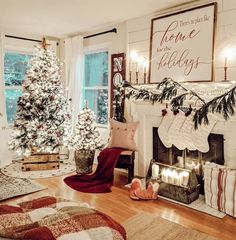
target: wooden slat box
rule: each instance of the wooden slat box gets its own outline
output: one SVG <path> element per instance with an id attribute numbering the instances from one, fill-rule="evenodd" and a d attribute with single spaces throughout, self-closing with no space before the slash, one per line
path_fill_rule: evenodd
<path id="1" fill-rule="evenodd" d="M 161 181 L 158 194 L 165 197 L 181 202 L 187 204 L 189 204 L 198 199 L 199 195 L 200 188 L 200 184 L 196 186 L 197 187 L 192 189 L 174 185 L 162 182 Z"/>
<path id="2" fill-rule="evenodd" d="M 189 204 L 199 198 L 200 186 L 197 179 L 196 173 L 193 169 L 192 171 L 187 170 L 190 172 L 188 186 L 179 186 L 161 181 L 161 179 L 160 178 L 156 179 L 152 179 L 151 177 L 148 178 L 146 182 L 147 186 L 150 181 L 154 183 L 157 182 L 160 184 L 158 194 L 165 197 L 181 202 L 187 204 Z"/>
<path id="3" fill-rule="evenodd" d="M 22 168 L 21 166 L 22 171 L 31 171 L 44 170 L 48 170 L 59 169 L 60 159 L 59 154 L 57 153 L 53 153 L 51 154 L 34 154 L 29 157 L 25 157 L 22 161 Z"/>

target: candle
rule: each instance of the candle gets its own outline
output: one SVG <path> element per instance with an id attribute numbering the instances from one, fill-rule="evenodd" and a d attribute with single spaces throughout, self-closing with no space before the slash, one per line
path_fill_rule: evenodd
<path id="1" fill-rule="evenodd" d="M 167 171 L 168 177 L 168 183 L 173 184 L 175 183 L 174 174 L 174 172 L 168 169 Z"/>
<path id="2" fill-rule="evenodd" d="M 153 164 L 152 167 L 152 178 L 158 178 L 159 174 L 159 165 L 155 164 Z"/>
<path id="3" fill-rule="evenodd" d="M 176 185 L 181 186 L 183 183 L 183 178 L 181 174 L 178 174 L 176 181 Z"/>
<path id="4" fill-rule="evenodd" d="M 138 74 L 139 70 L 139 65 L 137 60 L 136 65 L 136 71 Z"/>
<path id="5" fill-rule="evenodd" d="M 133 63 L 137 57 L 137 52 L 136 51 L 132 51 L 130 55 L 130 64 L 129 68 L 131 69 L 129 69 L 131 73 L 132 71 L 132 67 Z"/>
<path id="6" fill-rule="evenodd" d="M 145 60 L 144 63 L 144 74 L 148 73 L 147 72 L 148 64 L 148 60 Z"/>
<path id="7" fill-rule="evenodd" d="M 175 171 L 173 171 L 174 184 L 177 185 L 179 185 L 179 176 L 177 172 Z"/>
<path id="8" fill-rule="evenodd" d="M 136 51 L 132 51 L 130 55 L 131 60 L 134 61 L 137 57 L 137 52 Z"/>
<path id="9" fill-rule="evenodd" d="M 227 65 L 227 60 L 228 60 L 226 56 L 225 57 L 225 62 L 224 66 L 226 69 Z"/>
<path id="10" fill-rule="evenodd" d="M 189 181 L 189 172 L 183 172 L 181 173 L 182 175 L 183 180 L 182 185 L 187 186 Z"/>
<path id="11" fill-rule="evenodd" d="M 130 58 L 129 65 L 129 71 L 132 72 L 132 58 Z"/>
<path id="12" fill-rule="evenodd" d="M 168 174 L 166 169 L 164 169 L 161 174 L 161 178 L 163 182 L 167 182 L 168 184 Z"/>
<path id="13" fill-rule="evenodd" d="M 179 167 L 183 168 L 184 166 L 184 158 L 181 156 L 177 156 L 178 164 Z"/>

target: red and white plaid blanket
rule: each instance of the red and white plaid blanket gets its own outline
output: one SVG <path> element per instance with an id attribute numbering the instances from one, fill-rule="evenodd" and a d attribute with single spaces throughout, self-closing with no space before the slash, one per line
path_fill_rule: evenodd
<path id="1" fill-rule="evenodd" d="M 0 205 L 0 237 L 15 239 L 40 240 L 74 240 L 78 239 L 89 240 L 126 240 L 126 232 L 122 226 L 108 216 L 83 204 L 68 201 L 63 199 L 47 196 L 30 201 L 21 203 L 16 205 Z"/>

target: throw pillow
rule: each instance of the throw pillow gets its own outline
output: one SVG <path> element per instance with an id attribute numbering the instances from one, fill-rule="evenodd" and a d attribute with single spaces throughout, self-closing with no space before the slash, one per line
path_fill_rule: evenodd
<path id="1" fill-rule="evenodd" d="M 211 207 L 228 214 L 236 218 L 236 190 L 235 192 L 236 186 L 236 170 L 228 168 L 229 167 L 219 165 L 212 163 L 206 163 L 204 166 L 204 182 L 205 194 L 206 204 L 210 205 Z"/>
<path id="2" fill-rule="evenodd" d="M 131 150 L 137 150 L 136 144 L 134 140 L 135 133 L 138 125 L 138 122 L 129 123 L 125 123 L 119 122 L 113 119 L 109 119 L 110 125 L 110 137 L 108 145 L 108 147 L 116 147 Z"/>

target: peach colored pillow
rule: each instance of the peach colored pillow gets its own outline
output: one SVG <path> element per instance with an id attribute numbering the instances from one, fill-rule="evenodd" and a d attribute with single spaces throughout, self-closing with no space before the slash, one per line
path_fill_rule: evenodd
<path id="1" fill-rule="evenodd" d="M 109 119 L 110 125 L 110 137 L 108 145 L 108 147 L 117 147 L 126 149 L 131 150 L 137 150 L 136 144 L 134 140 L 134 136 L 138 125 L 140 123 L 136 122 L 130 123 L 125 123 L 119 122 L 113 119 Z"/>

